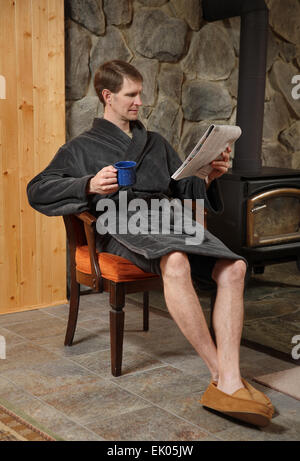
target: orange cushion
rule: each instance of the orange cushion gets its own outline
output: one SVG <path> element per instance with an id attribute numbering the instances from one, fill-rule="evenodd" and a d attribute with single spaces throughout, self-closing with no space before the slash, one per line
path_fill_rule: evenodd
<path id="1" fill-rule="evenodd" d="M 101 274 L 105 278 L 117 282 L 133 281 L 137 279 L 142 279 L 154 277 L 159 277 L 157 274 L 144 272 L 144 271 L 126 259 L 116 255 L 107 253 L 98 253 L 98 258 Z M 88 247 L 87 245 L 85 246 L 78 246 L 76 249 L 76 267 L 79 271 L 87 274 L 91 274 L 91 268 Z"/>

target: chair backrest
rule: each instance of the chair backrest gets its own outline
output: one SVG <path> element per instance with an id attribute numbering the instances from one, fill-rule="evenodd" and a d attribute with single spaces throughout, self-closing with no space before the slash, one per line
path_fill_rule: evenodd
<path id="1" fill-rule="evenodd" d="M 88 286 L 90 286 L 97 291 L 103 291 L 103 280 L 101 276 L 101 271 L 99 265 L 96 249 L 95 228 L 96 218 L 87 211 L 76 215 L 69 215 L 63 216 L 69 247 L 69 257 L 71 278 L 72 276 L 76 280 L 76 247 L 88 245 L 89 254 L 91 265 L 91 275 L 87 275 L 83 276 L 85 280 L 80 282 Z"/>
<path id="2" fill-rule="evenodd" d="M 71 247 L 81 246 L 87 244 L 86 233 L 85 235 L 84 225 L 83 221 L 79 219 L 76 215 L 67 215 L 63 217 L 68 241 L 71 249 Z"/>

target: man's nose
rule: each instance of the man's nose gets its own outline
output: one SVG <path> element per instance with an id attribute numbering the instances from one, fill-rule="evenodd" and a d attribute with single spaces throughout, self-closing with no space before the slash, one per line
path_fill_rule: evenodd
<path id="1" fill-rule="evenodd" d="M 135 105 L 140 106 L 142 105 L 142 102 L 140 94 L 139 96 L 138 94 L 135 98 L 134 103 Z"/>

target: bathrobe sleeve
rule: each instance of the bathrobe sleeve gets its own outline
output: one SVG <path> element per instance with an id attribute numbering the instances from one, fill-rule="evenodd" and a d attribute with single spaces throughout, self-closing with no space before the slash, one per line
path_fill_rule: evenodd
<path id="1" fill-rule="evenodd" d="M 80 166 L 78 159 L 70 149 L 62 146 L 48 166 L 39 174 L 30 181 L 27 187 L 27 193 L 29 202 L 32 207 L 38 211 L 46 215 L 51 216 L 63 215 L 75 213 L 79 213 L 85 210 L 89 209 L 89 197 L 86 193 L 87 184 L 89 180 L 93 175 L 91 174 L 86 175 Z"/>

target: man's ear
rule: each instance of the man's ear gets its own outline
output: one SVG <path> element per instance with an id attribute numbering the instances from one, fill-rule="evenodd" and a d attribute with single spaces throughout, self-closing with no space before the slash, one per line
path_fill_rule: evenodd
<path id="1" fill-rule="evenodd" d="M 111 91 L 107 89 L 103 89 L 102 91 L 102 95 L 105 102 L 105 104 L 110 104 L 111 100 L 111 95 L 112 95 Z"/>

